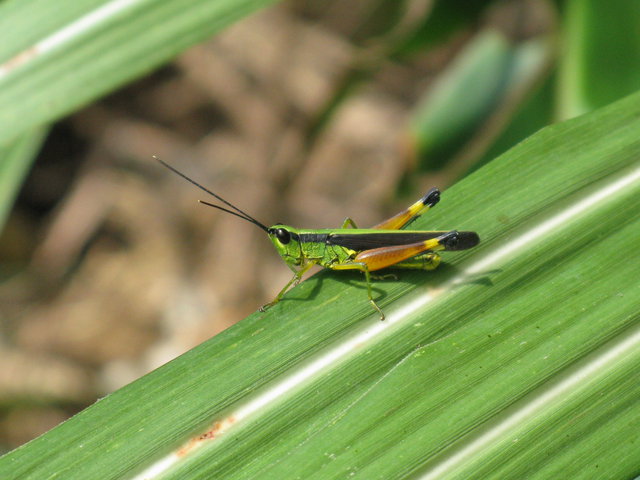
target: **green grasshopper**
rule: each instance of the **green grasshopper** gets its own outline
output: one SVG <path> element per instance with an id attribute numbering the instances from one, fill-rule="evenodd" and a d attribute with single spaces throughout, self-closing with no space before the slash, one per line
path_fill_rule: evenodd
<path id="1" fill-rule="evenodd" d="M 401 230 L 440 201 L 440 190 L 431 188 L 420 200 L 396 215 L 368 229 L 359 229 L 351 218 L 346 218 L 340 229 L 300 229 L 281 224 L 268 227 L 237 207 L 161 160 L 154 157 L 167 168 L 220 201 L 233 210 L 204 201 L 199 202 L 243 219 L 257 226 L 266 232 L 279 254 L 294 273 L 293 277 L 278 294 L 273 301 L 262 306 L 259 310 L 263 311 L 279 302 L 289 288 L 298 284 L 305 272 L 315 265 L 334 270 L 359 270 L 365 274 L 369 302 L 384 321 L 385 315 L 373 299 L 371 272 L 386 268 L 433 270 L 439 266 L 441 259 L 437 252 L 444 250 L 464 250 L 476 246 L 480 240 L 477 232 L 465 231 L 417 231 Z"/>

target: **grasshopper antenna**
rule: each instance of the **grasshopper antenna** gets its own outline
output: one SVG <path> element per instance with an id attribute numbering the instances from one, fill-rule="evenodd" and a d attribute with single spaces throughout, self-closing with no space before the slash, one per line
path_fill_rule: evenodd
<path id="1" fill-rule="evenodd" d="M 248 221 L 256 225 L 262 229 L 268 231 L 267 227 L 261 223 L 250 217 L 246 217 L 226 208 L 211 203 L 203 200 L 198 200 L 198 202 L 207 206 L 212 207 L 233 215 Z"/>
<path id="2" fill-rule="evenodd" d="M 200 203 L 226 212 L 250 222 L 257 226 L 266 232 L 268 232 L 268 228 L 263 224 L 252 217 L 248 214 L 197 182 L 190 178 L 156 156 L 152 157 L 165 167 L 189 182 L 222 202 L 228 206 L 235 210 L 235 212 L 226 208 L 204 201 L 199 201 Z"/>

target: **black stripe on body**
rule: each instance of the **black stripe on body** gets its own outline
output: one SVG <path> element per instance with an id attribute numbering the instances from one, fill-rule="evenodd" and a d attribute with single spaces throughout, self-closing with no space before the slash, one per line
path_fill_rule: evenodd
<path id="1" fill-rule="evenodd" d="M 406 245 L 436 238 L 448 232 L 444 231 L 422 232 L 404 232 L 400 231 L 397 233 L 377 233 L 355 234 L 334 234 L 326 235 L 322 234 L 316 236 L 326 236 L 326 243 L 330 245 L 336 245 L 357 251 L 361 251 L 388 246 Z M 458 239 L 457 244 L 446 248 L 446 250 L 453 251 L 465 250 L 476 246 L 480 240 L 476 232 L 460 231 L 458 234 Z"/>
<path id="2" fill-rule="evenodd" d="M 327 240 L 330 234 L 324 233 L 302 233 L 298 235 L 300 243 L 328 243 Z"/>

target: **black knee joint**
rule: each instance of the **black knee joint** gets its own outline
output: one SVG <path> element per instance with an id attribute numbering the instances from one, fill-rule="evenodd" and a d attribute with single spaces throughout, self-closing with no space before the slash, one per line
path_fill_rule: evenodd
<path id="1" fill-rule="evenodd" d="M 431 188 L 425 195 L 422 199 L 422 201 L 423 205 L 427 206 L 432 207 L 438 203 L 440 199 L 440 191 L 436 188 Z"/>

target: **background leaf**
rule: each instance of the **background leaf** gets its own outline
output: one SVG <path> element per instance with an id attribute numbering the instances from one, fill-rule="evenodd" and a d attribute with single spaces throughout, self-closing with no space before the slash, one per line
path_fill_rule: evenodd
<path id="1" fill-rule="evenodd" d="M 27 1 L 11 0 L 0 3 L 0 31 L 4 32 L 5 39 L 0 49 L 0 145 L 27 130 L 59 118 L 167 61 L 187 47 L 203 40 L 215 32 L 253 11 L 272 2 L 272 0 L 187 0 L 154 1 L 150 0 L 81 0 L 60 5 L 38 0 Z"/>
<path id="2" fill-rule="evenodd" d="M 416 171 L 430 171 L 442 169 L 449 163 L 453 163 L 456 155 L 479 136 L 484 137 L 483 144 L 489 144 L 501 129 L 492 125 L 499 114 L 503 117 L 501 123 L 510 125 L 509 116 L 515 99 L 527 92 L 546 70 L 549 62 L 550 46 L 548 40 L 542 39 L 523 42 L 519 45 L 511 45 L 509 39 L 499 31 L 487 29 L 476 36 L 441 75 L 417 108 L 412 121 L 410 135 L 417 158 Z M 460 176 L 467 169 L 459 167 L 454 179 Z"/>
<path id="3" fill-rule="evenodd" d="M 1 231 L 21 185 L 41 145 L 45 135 L 46 129 L 39 129 L 36 131 L 24 134 L 13 142 L 0 149 L 0 231 Z"/>
<path id="4" fill-rule="evenodd" d="M 638 34 L 640 27 L 640 11 L 634 3 L 621 0 L 615 0 L 606 4 L 592 0 L 570 0 L 564 3 L 564 14 L 563 47 L 565 51 L 560 63 L 558 115 L 562 119 L 576 116 L 602 106 L 633 92 L 640 88 L 640 38 Z"/>

